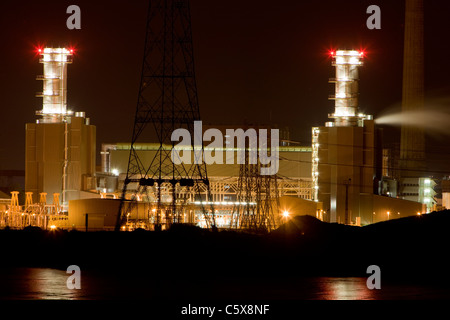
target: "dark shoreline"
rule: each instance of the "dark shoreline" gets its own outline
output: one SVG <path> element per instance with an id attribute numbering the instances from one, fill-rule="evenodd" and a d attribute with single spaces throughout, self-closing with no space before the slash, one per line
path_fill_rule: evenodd
<path id="1" fill-rule="evenodd" d="M 136 231 L 132 232 L 91 232 L 26 230 L 0 230 L 0 242 L 2 246 L 0 268 L 37 267 L 66 270 L 67 266 L 74 264 L 85 270 L 100 271 L 106 273 L 126 272 L 132 274 L 138 270 L 144 270 L 150 275 L 163 275 L 169 277 L 188 277 L 199 273 L 208 278 L 225 279 L 229 278 L 257 279 L 263 277 L 270 279 L 317 276 L 354 277 L 367 277 L 366 269 L 370 265 L 380 265 L 383 278 L 408 283 L 444 284 L 450 282 L 446 275 L 447 259 L 446 255 L 450 242 L 449 224 L 450 220 L 450 210 L 425 215 L 393 220 L 362 227 L 354 227 L 325 223 L 309 216 L 296 217 L 270 234 L 256 235 L 228 231 L 212 232 L 191 226 L 175 226 L 172 230 L 161 232 Z"/>

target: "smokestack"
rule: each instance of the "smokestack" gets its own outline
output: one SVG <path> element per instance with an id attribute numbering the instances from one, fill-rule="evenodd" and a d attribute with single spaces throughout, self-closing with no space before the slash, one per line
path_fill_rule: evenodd
<path id="1" fill-rule="evenodd" d="M 362 126 L 364 120 L 370 120 L 372 116 L 368 116 L 358 112 L 358 99 L 359 93 L 358 84 L 359 78 L 358 71 L 359 67 L 363 64 L 362 60 L 364 56 L 364 52 L 353 50 L 340 50 L 331 53 L 333 60 L 332 64 L 336 69 L 336 78 L 330 79 L 330 83 L 335 83 L 335 95 L 331 96 L 330 99 L 335 101 L 335 112 L 329 115 L 329 119 L 334 119 L 334 122 L 329 122 L 327 126 L 347 127 L 348 126 Z"/>
<path id="2" fill-rule="evenodd" d="M 43 109 L 35 113 L 44 117 L 39 121 L 43 123 L 61 122 L 65 116 L 71 115 L 71 112 L 67 112 L 67 65 L 71 63 L 72 61 L 73 50 L 64 48 L 46 48 L 37 50 L 41 56 L 40 61 L 43 65 L 44 69 L 44 75 L 37 77 L 37 80 L 43 81 L 43 91 L 35 96 L 43 98 Z"/>
<path id="3" fill-rule="evenodd" d="M 403 90 L 402 111 L 420 111 L 424 109 L 424 25 L 423 0 L 406 0 L 404 51 L 403 84 Z M 401 129 L 400 166 L 401 170 L 400 175 L 403 177 L 417 177 L 424 174 L 426 168 L 425 157 L 425 146 L 423 129 L 404 124 Z"/>

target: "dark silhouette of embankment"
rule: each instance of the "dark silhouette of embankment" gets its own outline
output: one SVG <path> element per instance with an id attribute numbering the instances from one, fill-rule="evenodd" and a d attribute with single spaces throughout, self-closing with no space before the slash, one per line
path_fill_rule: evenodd
<path id="1" fill-rule="evenodd" d="M 149 232 L 141 230 L 133 232 L 97 232 L 89 233 L 73 231 L 44 231 L 34 228 L 23 230 L 0 230 L 1 256 L 0 267 L 48 267 L 64 269 L 73 264 L 78 265 L 83 269 L 129 272 L 144 270 L 150 274 L 158 274 L 186 276 L 193 273 L 208 277 L 269 277 L 296 276 L 367 276 L 366 271 L 369 265 L 380 265 L 384 277 L 407 280 L 412 278 L 418 281 L 446 281 L 448 248 L 450 244 L 450 211 L 443 211 L 425 215 L 393 220 L 362 227 L 355 227 L 325 223 L 309 216 L 297 216 L 268 235 L 256 235 L 230 231 L 213 232 L 190 226 L 178 225 L 165 232 Z"/>

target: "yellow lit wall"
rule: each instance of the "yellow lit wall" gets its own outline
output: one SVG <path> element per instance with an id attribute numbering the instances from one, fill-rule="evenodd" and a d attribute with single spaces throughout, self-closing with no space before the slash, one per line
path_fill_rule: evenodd
<path id="1" fill-rule="evenodd" d="M 65 150 L 65 123 L 30 123 L 26 125 L 26 154 L 25 177 L 25 188 L 27 192 L 33 192 L 34 202 L 39 201 L 39 193 L 44 192 L 48 194 L 47 201 L 51 201 L 53 193 L 62 193 L 64 160 Z M 82 117 L 73 117 L 67 125 L 67 145 L 68 163 L 67 167 L 66 200 L 77 199 L 81 197 L 81 192 L 93 189 L 95 189 L 96 134 L 96 130 L 95 126 L 86 124 L 86 119 Z M 63 196 L 60 197 L 62 202 Z"/>
<path id="2" fill-rule="evenodd" d="M 360 210 L 360 194 L 372 194 L 374 189 L 375 163 L 376 165 L 375 152 L 375 130 L 373 120 L 364 120 L 364 127 L 320 127 L 319 139 L 318 166 L 318 191 L 319 201 L 323 203 L 326 214 L 325 220 L 331 222 L 345 223 L 346 219 L 346 197 L 348 202 L 348 223 L 356 223 L 356 217 Z"/>

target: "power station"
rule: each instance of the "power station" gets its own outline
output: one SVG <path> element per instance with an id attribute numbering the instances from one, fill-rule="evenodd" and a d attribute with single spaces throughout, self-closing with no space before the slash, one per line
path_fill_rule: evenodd
<path id="1" fill-rule="evenodd" d="M 335 84 L 335 94 L 329 97 L 335 101 L 334 113 L 328 115 L 330 120 L 322 127 L 312 128 L 312 172 L 314 200 L 323 203 L 324 220 L 335 223 L 358 225 L 365 225 L 385 220 L 413 215 L 423 211 L 421 203 L 394 198 L 382 193 L 379 187 L 383 179 L 382 172 L 382 146 L 381 133 L 377 128 L 371 115 L 366 115 L 359 110 L 359 69 L 363 64 L 364 52 L 353 50 L 339 50 L 331 53 L 332 59 L 332 64 L 335 68 L 335 77 L 330 79 L 330 83 Z"/>
<path id="2" fill-rule="evenodd" d="M 194 121 L 201 121 L 197 98 L 190 26 L 189 1 L 160 0 L 149 6 L 147 37 L 153 35 L 167 17 L 173 17 L 155 43 L 147 38 L 145 57 L 157 57 L 144 63 L 132 141 L 103 143 L 101 149 L 101 170 L 96 171 L 96 128 L 82 111 L 71 111 L 67 104 L 67 68 L 73 61 L 74 50 L 66 48 L 50 48 L 38 49 L 44 73 L 36 79 L 43 82 L 43 90 L 36 95 L 43 98 L 43 108 L 35 113 L 40 117 L 35 122 L 26 124 L 26 159 L 25 176 L 26 202 L 22 207 L 18 202 L 17 192 L 12 194 L 11 204 L 0 207 L 0 227 L 22 228 L 28 224 L 46 229 L 55 228 L 86 230 L 165 230 L 175 223 L 185 223 L 206 228 L 272 230 L 295 215 L 307 214 L 328 222 L 359 226 L 396 218 L 425 213 L 431 209 L 422 204 L 432 202 L 434 180 L 425 176 L 408 174 L 423 163 L 422 134 L 413 128 L 402 129 L 402 149 L 399 162 L 405 170 L 401 177 L 394 177 L 386 164 L 390 154 L 383 146 L 382 135 L 372 116 L 362 113 L 359 103 L 359 74 L 365 55 L 364 51 L 342 49 L 331 53 L 335 76 L 328 81 L 334 85 L 334 94 L 328 98 L 334 101 L 334 109 L 323 126 L 312 128 L 312 144 L 303 147 L 290 141 L 288 132 L 281 132 L 281 144 L 276 150 L 279 155 L 279 170 L 271 179 L 264 179 L 254 173 L 255 168 L 237 164 L 207 164 L 188 167 L 177 166 L 169 161 L 174 145 L 169 139 L 172 132 L 179 126 L 191 131 Z M 420 1 L 410 0 L 415 3 L 407 6 L 407 27 L 405 42 L 413 48 L 415 43 L 413 36 L 420 23 L 412 12 L 420 11 Z M 404 108 L 420 107 L 423 86 L 418 82 L 404 84 Z M 423 49 L 417 48 L 405 54 L 405 73 L 407 78 L 421 79 L 420 67 L 412 62 Z M 424 185 L 421 197 L 408 197 L 408 178 Z M 272 129 L 272 125 L 243 124 L 244 128 Z M 236 153 L 239 148 L 223 146 L 219 151 Z M 167 47 L 160 47 L 159 39 L 170 37 Z M 192 152 L 207 147 L 191 144 Z M 155 129 L 156 135 L 143 134 L 149 128 Z M 211 124 L 209 126 L 225 133 L 225 128 Z M 406 151 L 417 146 L 417 153 L 412 155 Z"/>
<path id="3" fill-rule="evenodd" d="M 336 77 L 329 80 L 335 84 L 335 94 L 329 98 L 335 100 L 335 112 L 328 117 L 334 121 L 329 122 L 323 127 L 313 128 L 313 152 L 315 156 L 312 174 L 314 178 L 315 200 L 325 203 L 324 210 L 329 216 L 329 221 L 348 224 L 352 221 L 357 224 L 361 224 L 361 217 L 366 224 L 372 221 L 371 216 L 361 216 L 361 209 L 362 195 L 373 195 L 376 172 L 377 153 L 376 148 L 376 133 L 372 116 L 366 115 L 359 112 L 358 97 L 359 93 L 358 88 L 358 69 L 362 64 L 363 52 L 351 50 L 340 50 L 332 53 L 333 63 L 336 69 Z"/>
<path id="4" fill-rule="evenodd" d="M 41 57 L 39 62 L 43 64 L 44 74 L 36 78 L 43 83 L 43 91 L 36 95 L 43 98 L 43 108 L 35 113 L 42 118 L 33 123 L 26 124 L 26 165 L 25 188 L 27 192 L 32 192 L 34 196 L 33 200 L 37 202 L 39 194 L 44 193 L 51 195 L 57 193 L 61 195 L 62 207 L 63 211 L 67 212 L 69 200 L 83 198 L 86 190 L 95 190 L 96 148 L 96 127 L 90 124 L 90 119 L 85 117 L 85 112 L 74 112 L 67 109 L 67 66 L 72 63 L 73 51 L 65 48 L 45 48 L 39 52 Z"/>

